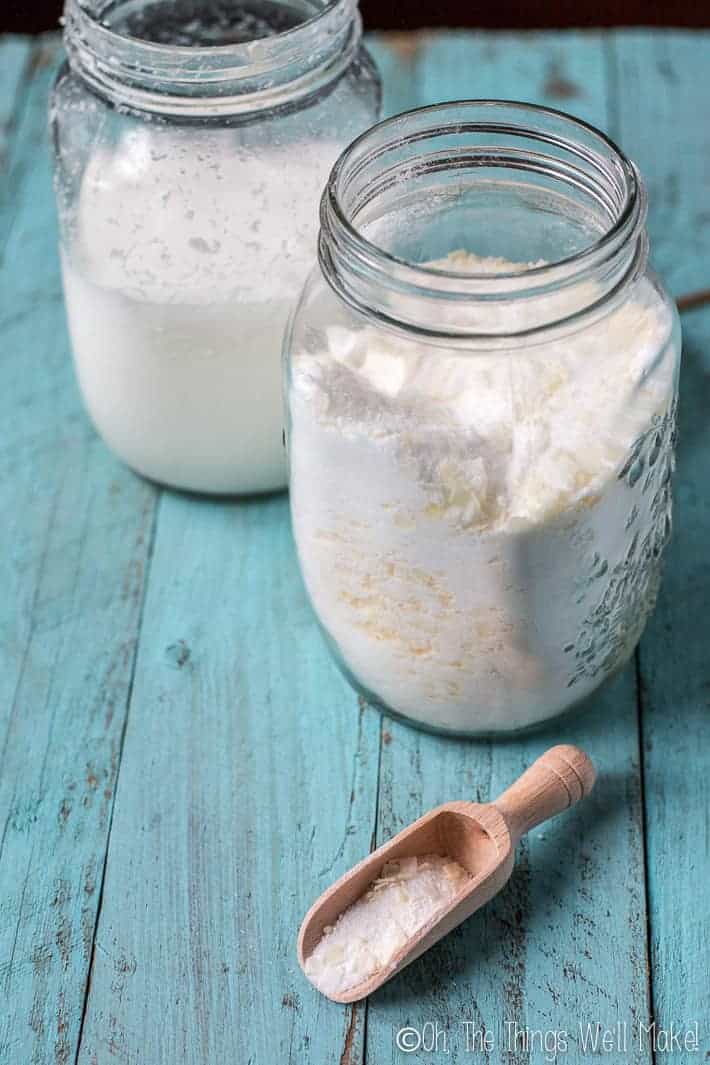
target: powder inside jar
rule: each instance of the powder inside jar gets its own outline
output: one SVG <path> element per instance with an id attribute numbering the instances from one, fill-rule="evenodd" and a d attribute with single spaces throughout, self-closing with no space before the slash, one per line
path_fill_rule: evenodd
<path id="1" fill-rule="evenodd" d="M 672 316 L 650 281 L 642 279 L 623 302 L 571 332 L 493 349 L 435 343 L 411 330 L 386 328 L 372 320 L 334 315 L 328 302 L 292 354 L 290 492 L 294 534 L 308 593 L 340 660 L 372 699 L 411 719 L 455 732 L 502 732 L 534 725 L 581 701 L 624 662 L 637 642 L 659 585 L 660 559 L 669 530 L 677 358 Z M 491 333 L 526 331 L 540 312 L 520 299 L 500 307 L 479 302 Z M 494 274 L 524 266 L 458 251 L 428 267 Z M 548 295 L 559 318 L 574 312 L 579 301 L 593 303 L 597 289 L 589 281 L 586 298 L 563 289 Z"/>
<path id="2" fill-rule="evenodd" d="M 327 926 L 322 937 L 305 963 L 305 972 L 313 984 L 326 995 L 337 995 L 357 986 L 388 967 L 400 950 L 431 920 L 444 912 L 470 877 L 469 873 L 453 859 L 434 854 L 404 858 L 387 862 L 363 896 L 342 913 L 333 926 Z"/>

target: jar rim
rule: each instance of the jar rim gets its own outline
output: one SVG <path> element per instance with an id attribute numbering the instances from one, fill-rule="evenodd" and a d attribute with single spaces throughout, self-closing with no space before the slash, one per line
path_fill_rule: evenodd
<path id="1" fill-rule="evenodd" d="M 104 94 L 140 109 L 169 113 L 198 112 L 209 99 L 209 113 L 261 110 L 311 94 L 340 75 L 348 67 L 360 43 L 362 30 L 357 0 L 308 0 L 314 12 L 295 25 L 266 36 L 238 42 L 188 45 L 152 41 L 120 31 L 102 22 L 104 4 L 92 11 L 86 0 L 65 0 L 64 38 L 70 62 L 90 84 Z"/>
<path id="2" fill-rule="evenodd" d="M 321 201 L 321 236 L 318 255 L 327 280 L 333 281 L 332 273 L 349 258 L 357 260 L 359 272 L 376 271 L 380 283 L 390 281 L 397 287 L 414 286 L 430 297 L 434 293 L 452 300 L 522 298 L 561 284 L 571 284 L 606 268 L 608 273 L 624 251 L 629 265 L 621 281 L 604 291 L 604 303 L 644 270 L 648 251 L 645 237 L 646 196 L 644 183 L 637 169 L 611 137 L 584 120 L 560 110 L 523 101 L 470 99 L 438 103 L 408 110 L 384 120 L 363 133 L 343 151 L 333 167 Z M 565 147 L 573 146 L 580 157 L 589 160 L 601 176 L 601 155 L 577 141 L 533 127 L 513 123 L 513 116 L 539 122 L 551 120 L 560 127 L 584 137 L 606 152 L 617 181 L 613 220 L 597 237 L 571 254 L 540 263 L 516 265 L 514 270 L 486 271 L 448 269 L 406 259 L 370 240 L 356 224 L 363 196 L 350 208 L 344 204 L 348 183 L 359 181 L 368 166 L 391 151 L 443 134 L 494 133 L 518 137 L 532 135 L 541 141 Z M 421 332 L 449 336 L 444 330 L 421 328 Z M 334 287 L 347 298 L 342 285 Z M 537 327 L 524 334 L 540 331 Z"/>
<path id="3" fill-rule="evenodd" d="M 208 57 L 222 54 L 229 55 L 242 50 L 246 51 L 257 42 L 292 39 L 296 35 L 326 18 L 328 14 L 337 8 L 347 7 L 351 0 L 326 0 L 322 8 L 303 21 L 292 27 L 262 38 L 255 38 L 251 41 L 243 41 L 224 44 L 184 45 L 174 45 L 162 42 L 157 42 L 120 32 L 102 23 L 100 13 L 95 14 L 90 11 L 83 0 L 66 0 L 66 7 L 91 23 L 104 39 L 115 43 L 128 40 L 139 45 L 144 45 L 159 54 L 188 57 L 192 60 L 195 56 Z"/>

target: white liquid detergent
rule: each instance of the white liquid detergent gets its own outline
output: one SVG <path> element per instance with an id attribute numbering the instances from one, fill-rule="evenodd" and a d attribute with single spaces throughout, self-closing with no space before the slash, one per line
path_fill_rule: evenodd
<path id="1" fill-rule="evenodd" d="M 282 437 L 281 350 L 285 325 L 316 252 L 319 196 L 338 151 L 334 144 L 316 142 L 306 151 L 270 148 L 242 155 L 221 137 L 206 134 L 182 140 L 179 133 L 141 130 L 124 137 L 115 151 L 95 154 L 82 180 L 76 233 L 71 255 L 62 257 L 65 296 L 78 379 L 90 415 L 107 444 L 139 473 L 177 487 L 215 493 L 263 492 L 284 487 L 287 477 Z"/>

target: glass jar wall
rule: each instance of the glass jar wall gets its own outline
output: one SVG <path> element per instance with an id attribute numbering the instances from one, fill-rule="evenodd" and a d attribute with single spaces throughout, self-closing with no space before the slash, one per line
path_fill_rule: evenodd
<path id="1" fill-rule="evenodd" d="M 644 186 L 636 169 L 604 135 L 561 113 L 498 101 L 445 104 L 397 116 L 361 136 L 336 163 L 322 202 L 319 264 L 305 287 L 287 342 L 291 510 L 299 559 L 310 598 L 340 665 L 367 699 L 422 726 L 465 734 L 497 734 L 538 725 L 588 696 L 631 655 L 655 600 L 671 513 L 671 480 L 680 338 L 676 310 L 647 265 Z"/>
<path id="2" fill-rule="evenodd" d="M 333 163 L 344 146 L 377 118 L 380 98 L 378 78 L 360 42 L 361 26 L 355 0 L 258 0 L 240 3 L 205 0 L 67 0 L 65 36 L 68 59 L 55 84 L 51 107 L 65 296 L 76 369 L 88 412 L 109 446 L 138 472 L 169 485 L 206 492 L 247 493 L 278 489 L 286 484 L 280 364 L 284 325 L 316 255 L 318 199 Z"/>

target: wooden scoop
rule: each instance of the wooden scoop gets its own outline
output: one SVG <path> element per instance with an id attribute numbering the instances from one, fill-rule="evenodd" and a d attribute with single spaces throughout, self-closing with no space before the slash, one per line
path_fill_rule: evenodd
<path id="1" fill-rule="evenodd" d="M 350 1003 L 370 994 L 423 953 L 492 898 L 505 885 L 513 869 L 515 845 L 530 829 L 570 807 L 591 792 L 595 778 L 595 770 L 588 756 L 575 746 L 559 745 L 550 749 L 538 759 L 494 803 L 480 804 L 461 801 L 447 803 L 434 809 L 403 830 L 346 873 L 317 899 L 304 918 L 298 936 L 298 960 L 302 968 L 322 936 L 325 927 L 334 925 L 339 915 L 363 895 L 388 861 L 436 853 L 454 860 L 472 874 L 448 906 L 417 932 L 386 966 L 358 985 L 328 997 L 340 1003 Z"/>

